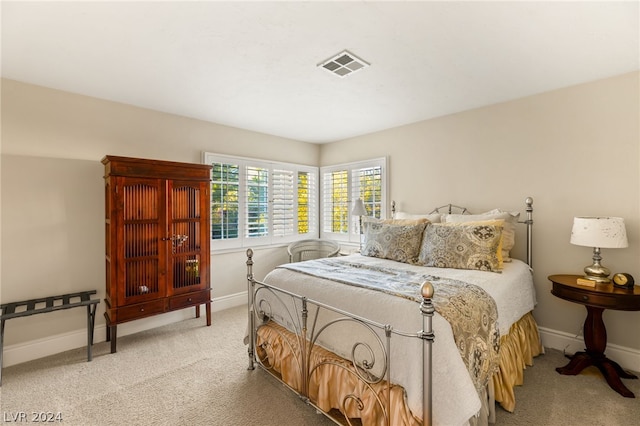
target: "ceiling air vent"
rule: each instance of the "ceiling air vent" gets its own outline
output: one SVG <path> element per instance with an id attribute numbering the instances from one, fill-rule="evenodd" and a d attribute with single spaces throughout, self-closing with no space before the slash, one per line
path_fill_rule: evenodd
<path id="1" fill-rule="evenodd" d="M 340 77 L 344 77 L 352 74 L 369 66 L 370 64 L 345 50 L 318 65 L 335 75 Z"/>

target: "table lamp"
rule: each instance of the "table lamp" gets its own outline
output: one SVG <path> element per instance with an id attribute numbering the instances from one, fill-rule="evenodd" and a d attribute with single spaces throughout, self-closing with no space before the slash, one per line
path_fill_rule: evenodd
<path id="1" fill-rule="evenodd" d="M 351 212 L 352 216 L 359 216 L 359 251 L 362 252 L 362 216 L 368 215 L 364 203 L 363 199 L 358 198 L 354 203 L 353 208 Z"/>
<path id="2" fill-rule="evenodd" d="M 600 248 L 623 248 L 628 247 L 628 244 L 624 219 L 619 217 L 575 217 L 573 222 L 570 243 L 575 245 L 593 247 L 593 264 L 584 268 L 585 278 L 598 282 L 607 283 L 611 281 L 609 277 L 610 273 L 609 269 L 601 265 L 600 261 L 602 260 L 600 253 Z"/>

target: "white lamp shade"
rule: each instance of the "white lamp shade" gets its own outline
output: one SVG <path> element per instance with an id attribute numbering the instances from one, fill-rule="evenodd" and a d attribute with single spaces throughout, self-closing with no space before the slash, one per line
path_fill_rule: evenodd
<path id="1" fill-rule="evenodd" d="M 351 214 L 354 216 L 366 216 L 367 212 L 363 200 L 359 198 L 359 199 L 355 200 Z"/>
<path id="2" fill-rule="evenodd" d="M 573 222 L 570 243 L 575 245 L 586 246 L 597 248 L 623 248 L 628 247 L 626 230 L 623 218 L 617 217 L 575 217 Z"/>

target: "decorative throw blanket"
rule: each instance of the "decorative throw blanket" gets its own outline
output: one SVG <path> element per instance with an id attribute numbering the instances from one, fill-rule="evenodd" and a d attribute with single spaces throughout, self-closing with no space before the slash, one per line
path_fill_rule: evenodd
<path id="1" fill-rule="evenodd" d="M 500 335 L 497 323 L 497 309 L 494 299 L 479 286 L 461 281 L 408 271 L 350 262 L 337 258 L 326 258 L 303 262 L 286 264 L 279 267 L 318 277 L 324 278 L 350 285 L 362 287 L 415 301 L 422 302 L 420 290 L 424 281 L 430 281 L 434 288 L 433 302 L 436 311 L 450 323 L 457 347 L 478 391 L 482 391 L 498 368 Z"/>

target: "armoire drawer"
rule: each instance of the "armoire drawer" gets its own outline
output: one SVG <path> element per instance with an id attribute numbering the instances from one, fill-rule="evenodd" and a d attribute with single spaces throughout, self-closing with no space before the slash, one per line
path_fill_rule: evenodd
<path id="1" fill-rule="evenodd" d="M 207 291 L 195 293 L 191 293 L 183 295 L 171 297 L 169 300 L 169 310 L 174 310 L 183 308 L 193 306 L 199 305 L 210 301 L 210 293 L 207 289 Z"/>
<path id="2" fill-rule="evenodd" d="M 165 299 L 161 299 L 128 306 L 120 307 L 117 310 L 117 314 L 118 322 L 122 322 L 134 319 L 140 318 L 165 312 L 166 301 Z"/>

